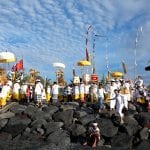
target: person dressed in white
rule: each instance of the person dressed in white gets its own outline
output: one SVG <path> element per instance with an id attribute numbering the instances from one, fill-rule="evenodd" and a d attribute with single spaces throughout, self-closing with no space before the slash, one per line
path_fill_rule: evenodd
<path id="1" fill-rule="evenodd" d="M 17 80 L 15 84 L 14 82 L 13 89 L 13 96 L 12 94 L 13 100 L 15 100 L 19 101 L 20 99 L 20 87 L 21 89 L 20 84 L 20 80 Z"/>
<path id="2" fill-rule="evenodd" d="M 2 87 L 2 89 L 0 93 L 0 107 L 2 107 L 6 105 L 7 98 L 9 89 L 9 85 L 5 83 L 4 84 Z"/>
<path id="3" fill-rule="evenodd" d="M 77 83 L 73 85 L 73 97 L 75 98 L 72 98 L 76 101 L 80 100 L 79 99 L 79 95 L 80 91 L 79 89 L 79 85 Z"/>
<path id="4" fill-rule="evenodd" d="M 46 101 L 49 102 L 50 102 L 51 96 L 51 87 L 52 86 L 48 85 L 46 91 Z"/>
<path id="5" fill-rule="evenodd" d="M 112 79 L 111 82 L 111 84 L 109 88 L 111 89 L 109 89 L 110 93 L 110 109 L 113 110 L 115 109 L 116 102 L 115 95 L 116 97 L 114 90 L 117 89 L 114 82 L 116 81 Z"/>
<path id="6" fill-rule="evenodd" d="M 89 101 L 89 94 L 90 84 L 86 83 L 85 84 L 85 91 L 84 89 L 85 93 L 85 100 L 86 102 Z"/>
<path id="7" fill-rule="evenodd" d="M 52 91 L 51 89 L 52 95 L 52 103 L 57 103 L 58 102 L 59 90 L 59 86 L 55 81 L 52 86 Z"/>
<path id="8" fill-rule="evenodd" d="M 80 102 L 83 103 L 85 102 L 85 96 L 84 98 L 85 94 L 85 84 L 82 82 L 81 81 L 79 86 L 80 96 Z"/>
<path id="9" fill-rule="evenodd" d="M 120 90 L 116 90 L 118 89 L 114 90 L 116 97 L 115 96 L 116 102 L 116 113 L 119 114 L 120 118 L 120 123 L 123 124 L 124 122 L 123 117 L 124 119 L 124 115 L 122 111 L 123 111 L 124 106 L 124 102 L 123 97 L 120 93 Z"/>
<path id="10" fill-rule="evenodd" d="M 144 84 L 142 77 L 140 76 L 139 75 L 135 81 L 135 85 L 138 89 L 139 88 L 143 87 L 143 82 Z"/>
<path id="11" fill-rule="evenodd" d="M 25 83 L 24 82 L 21 86 L 20 91 L 20 97 L 22 101 L 23 99 L 23 102 L 26 98 L 26 93 L 28 85 Z"/>
<path id="12" fill-rule="evenodd" d="M 43 89 L 43 85 L 40 80 L 41 79 L 37 79 L 36 81 L 35 90 L 34 88 L 35 96 L 36 104 L 39 108 L 42 104 L 42 97 Z"/>
<path id="13" fill-rule="evenodd" d="M 128 86 L 130 85 L 126 84 L 125 85 L 125 80 L 121 79 L 123 80 L 120 80 L 121 85 L 120 86 L 120 93 L 122 96 L 124 101 L 124 105 L 127 110 L 128 110 L 128 100 L 127 95 L 129 92 L 127 88 L 130 88 Z"/>
<path id="14" fill-rule="evenodd" d="M 104 97 L 105 91 L 102 84 L 100 82 L 98 90 L 98 94 L 99 108 L 99 113 L 103 108 L 104 110 L 104 103 L 103 105 L 104 99 Z"/>

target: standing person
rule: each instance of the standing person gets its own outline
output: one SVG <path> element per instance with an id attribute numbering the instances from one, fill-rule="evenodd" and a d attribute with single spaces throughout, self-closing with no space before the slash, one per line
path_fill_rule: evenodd
<path id="1" fill-rule="evenodd" d="M 52 103 L 57 103 L 58 102 L 59 90 L 59 86 L 55 81 L 52 86 Z"/>
<path id="2" fill-rule="evenodd" d="M 87 82 L 85 82 L 85 90 L 84 88 L 85 94 L 85 101 L 88 102 L 89 100 L 89 94 L 90 84 Z"/>
<path id="3" fill-rule="evenodd" d="M 48 85 L 46 91 L 46 100 L 49 104 L 51 97 L 51 87 L 52 86 Z"/>
<path id="4" fill-rule="evenodd" d="M 116 97 L 115 95 L 116 103 L 116 113 L 119 114 L 120 118 L 120 123 L 123 124 L 124 122 L 124 115 L 122 111 L 123 111 L 124 106 L 124 102 L 122 94 L 121 95 L 120 90 L 116 89 L 114 90 Z"/>
<path id="5" fill-rule="evenodd" d="M 84 95 L 85 97 L 85 93 L 84 89 L 85 91 L 85 86 L 83 82 L 81 80 L 79 87 L 80 95 L 80 99 L 81 105 L 85 103 L 85 98 Z"/>
<path id="6" fill-rule="evenodd" d="M 79 97 L 80 99 L 79 95 L 80 91 L 79 90 L 79 85 L 80 84 L 76 83 L 73 85 L 73 97 L 75 98 L 72 98 L 76 101 L 79 101 Z"/>
<path id="7" fill-rule="evenodd" d="M 125 109 L 128 110 L 128 96 L 127 98 L 128 89 L 126 88 L 130 88 L 128 86 L 130 85 L 126 84 L 125 85 L 125 81 L 123 79 L 119 81 L 121 82 L 120 88 L 120 92 L 123 98 L 124 102 Z"/>
<path id="8" fill-rule="evenodd" d="M 104 101 L 104 93 L 105 93 L 102 83 L 100 83 L 99 86 L 98 91 L 98 95 L 99 107 L 99 111 L 100 113 L 103 108 L 104 110 L 104 103 L 103 105 Z"/>
<path id="9" fill-rule="evenodd" d="M 72 101 L 72 85 L 71 84 L 67 86 L 67 94 L 66 92 L 67 96 L 67 101 L 70 102 Z"/>
<path id="10" fill-rule="evenodd" d="M 111 89 L 109 89 L 110 93 L 110 110 L 114 110 L 115 109 L 116 101 L 115 96 L 116 96 L 114 92 L 115 88 L 116 90 L 115 82 L 114 84 L 115 80 L 112 79 L 111 82 L 111 84 L 109 88 Z"/>
<path id="11" fill-rule="evenodd" d="M 26 95 L 27 87 L 28 87 L 27 83 L 23 83 L 21 86 L 20 91 L 20 97 L 23 102 L 26 100 Z"/>
<path id="12" fill-rule="evenodd" d="M 27 103 L 30 103 L 31 97 L 31 90 L 30 85 L 27 85 L 26 93 L 26 97 Z"/>
<path id="13" fill-rule="evenodd" d="M 21 87 L 20 86 L 20 80 L 18 80 L 14 83 L 12 92 L 13 92 L 12 96 L 13 100 L 21 101 L 20 100 L 20 91 Z"/>
<path id="14" fill-rule="evenodd" d="M 97 144 L 100 140 L 100 129 L 98 128 L 98 124 L 96 123 L 92 123 L 92 124 L 89 128 L 87 133 L 87 137 L 86 140 L 83 144 L 84 146 L 88 145 L 93 147 L 91 148 L 96 148 Z"/>
<path id="15" fill-rule="evenodd" d="M 42 97 L 43 89 L 43 85 L 40 80 L 41 79 L 37 79 L 36 82 L 35 89 L 34 90 L 35 96 L 36 104 L 38 107 L 42 106 Z"/>
<path id="16" fill-rule="evenodd" d="M 97 84 L 94 82 L 95 83 L 91 84 L 90 89 L 90 95 L 91 103 L 97 102 L 98 98 L 97 92 L 98 88 Z"/>
<path id="17" fill-rule="evenodd" d="M 1 108 L 6 105 L 7 101 L 6 103 L 7 99 L 8 89 L 9 84 L 8 86 L 6 82 L 2 85 L 2 88 L 0 94 L 0 108 Z"/>

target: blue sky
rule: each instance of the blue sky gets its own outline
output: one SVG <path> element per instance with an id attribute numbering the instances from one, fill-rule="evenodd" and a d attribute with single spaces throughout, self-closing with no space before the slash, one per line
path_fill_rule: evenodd
<path id="1" fill-rule="evenodd" d="M 128 72 L 126 78 L 134 78 L 134 59 L 135 41 L 137 34 L 137 29 L 141 27 L 143 28 L 142 32 L 138 31 L 138 41 L 136 49 L 137 54 L 136 61 L 137 61 L 136 74 L 142 76 L 146 82 L 149 82 L 150 72 L 143 71 L 144 69 L 150 59 L 149 55 L 150 49 L 149 38 L 150 40 L 150 11 L 149 0 L 0 0 L 0 50 L 3 51 L 7 50 L 11 52 L 14 52 L 18 60 L 23 57 L 25 70 L 27 72 L 32 68 L 37 69 L 43 77 L 47 76 L 49 78 L 55 80 L 55 70 L 52 66 L 52 62 L 59 62 L 63 63 L 67 66 L 64 70 L 66 80 L 69 81 L 72 77 L 72 68 L 76 69 L 77 75 L 81 73 L 80 68 L 76 66 L 76 62 L 85 58 L 85 34 L 88 27 L 92 24 L 92 29 L 89 35 L 89 40 L 88 45 L 90 53 L 92 54 L 92 49 L 94 34 L 104 35 L 107 36 L 108 40 L 103 37 L 96 37 L 95 46 L 95 56 L 96 72 L 99 76 L 101 78 L 103 74 L 107 74 L 106 63 L 106 54 L 108 54 L 109 67 L 111 71 L 122 71 L 121 62 L 125 61 Z M 106 53 L 106 44 L 107 48 L 108 53 Z M 88 68 L 89 72 L 92 69 Z"/>

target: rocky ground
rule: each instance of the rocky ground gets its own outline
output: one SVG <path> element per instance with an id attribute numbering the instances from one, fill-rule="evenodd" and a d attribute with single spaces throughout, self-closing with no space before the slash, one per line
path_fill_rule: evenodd
<path id="1" fill-rule="evenodd" d="M 87 149 L 89 150 L 93 148 L 86 146 L 81 146 L 85 138 L 87 129 L 89 124 L 94 121 L 98 123 L 101 133 L 101 139 L 96 149 L 105 150 L 127 150 L 131 149 L 140 150 L 148 150 L 150 147 L 150 113 L 146 112 L 144 108 L 138 104 L 129 104 L 129 110 L 126 114 L 125 118 L 125 122 L 122 126 L 119 122 L 118 117 L 106 110 L 100 113 L 97 113 L 97 105 L 88 104 L 85 106 L 80 107 L 78 103 L 74 102 L 63 103 L 59 103 L 54 105 L 45 105 L 38 109 L 32 102 L 28 105 L 23 104 L 19 104 L 16 102 L 12 102 L 2 109 L 0 111 L 0 150 L 82 150 Z"/>

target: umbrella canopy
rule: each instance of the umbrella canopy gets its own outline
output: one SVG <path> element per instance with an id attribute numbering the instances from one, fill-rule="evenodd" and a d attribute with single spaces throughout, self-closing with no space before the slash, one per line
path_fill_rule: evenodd
<path id="1" fill-rule="evenodd" d="M 121 72 L 115 71 L 116 72 L 112 72 L 111 75 L 113 77 L 121 77 L 125 75 Z"/>
<path id="2" fill-rule="evenodd" d="M 86 60 L 82 60 L 77 62 L 77 66 L 91 66 L 91 62 Z"/>
<path id="3" fill-rule="evenodd" d="M 0 63 L 7 63 L 16 61 L 16 58 L 14 54 L 10 52 L 0 52 Z"/>
<path id="4" fill-rule="evenodd" d="M 65 68 L 65 64 L 58 62 L 56 62 L 52 64 L 54 66 L 52 67 L 60 68 L 64 69 Z"/>
<path id="5" fill-rule="evenodd" d="M 146 71 L 150 71 L 150 66 L 148 66 L 146 67 L 145 68 Z"/>

